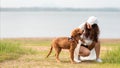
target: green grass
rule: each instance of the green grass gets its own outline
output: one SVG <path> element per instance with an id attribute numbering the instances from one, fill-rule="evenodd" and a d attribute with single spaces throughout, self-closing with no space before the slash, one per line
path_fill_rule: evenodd
<path id="1" fill-rule="evenodd" d="M 14 42 L 8 41 L 0 40 L 0 62 L 7 60 L 17 59 L 18 58 L 24 54 L 33 54 L 36 52 L 31 49 L 28 49 L 22 48 L 20 43 L 16 42 Z"/>
<path id="2" fill-rule="evenodd" d="M 106 42 L 108 43 L 103 43 L 100 45 L 107 47 L 105 48 L 109 48 L 111 50 L 107 50 L 102 57 L 102 58 L 104 61 L 104 63 L 116 64 L 117 62 L 119 65 L 120 61 L 120 42 Z"/>
<path id="3" fill-rule="evenodd" d="M 102 58 L 104 62 L 103 63 L 89 62 L 84 62 L 76 64 L 71 64 L 70 61 L 69 55 L 69 51 L 64 51 L 64 50 L 60 53 L 60 57 L 61 63 L 57 63 L 55 59 L 55 51 L 53 50 L 52 54 L 47 58 L 45 58 L 48 53 L 50 46 L 51 40 L 31 39 L 3 39 L 0 43 L 0 61 L 1 63 L 2 63 L 2 67 L 5 68 L 67 68 L 65 67 L 70 68 L 119 68 L 120 66 L 120 42 L 116 42 L 112 43 L 113 42 L 107 42 L 101 43 L 101 47 L 104 47 L 108 49 L 108 50 L 105 50 L 101 51 L 101 56 L 102 54 L 101 58 Z M 28 46 L 32 47 L 32 49 L 28 48 L 27 49 L 23 47 L 30 47 Z M 113 49 L 111 50 L 109 50 L 109 48 Z M 36 50 L 36 51 L 31 50 L 33 49 Z M 14 61 L 11 60 L 15 59 L 14 60 Z M 3 62 L 1 62 L 1 61 L 5 61 Z M 37 46 L 37 50 L 36 48 Z M 12 61 L 9 61 L 10 60 Z M 15 65 L 12 65 L 13 64 Z"/>
<path id="4" fill-rule="evenodd" d="M 103 59 L 105 64 L 106 63 L 114 63 L 112 64 L 119 63 L 120 65 L 120 46 L 116 47 L 118 48 L 113 48 L 111 51 L 107 51 L 104 56 Z"/>

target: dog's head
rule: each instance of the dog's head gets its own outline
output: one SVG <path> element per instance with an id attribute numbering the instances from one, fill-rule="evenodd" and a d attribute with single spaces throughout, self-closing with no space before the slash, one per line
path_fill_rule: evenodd
<path id="1" fill-rule="evenodd" d="M 71 38 L 75 38 L 77 40 L 81 40 L 81 37 L 80 37 L 84 31 L 79 28 L 75 28 L 71 33 Z"/>

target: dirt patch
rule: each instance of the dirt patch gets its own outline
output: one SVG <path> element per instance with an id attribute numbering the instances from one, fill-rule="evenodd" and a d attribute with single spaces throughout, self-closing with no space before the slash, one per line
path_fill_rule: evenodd
<path id="1" fill-rule="evenodd" d="M 120 39 L 100 39 L 101 43 L 120 43 Z"/>
<path id="2" fill-rule="evenodd" d="M 43 46 L 25 46 L 23 47 L 28 48 L 39 51 L 49 50 L 50 48 L 51 47 Z"/>

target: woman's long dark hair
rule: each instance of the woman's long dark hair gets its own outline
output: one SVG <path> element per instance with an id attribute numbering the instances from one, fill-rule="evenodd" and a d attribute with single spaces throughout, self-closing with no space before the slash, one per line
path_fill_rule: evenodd
<path id="1" fill-rule="evenodd" d="M 97 24 L 93 24 L 92 27 L 92 29 L 88 29 L 87 26 L 87 22 L 85 25 L 85 31 L 84 35 L 86 38 L 90 38 L 92 40 L 96 42 L 98 42 L 98 39 L 100 31 L 98 25 Z"/>

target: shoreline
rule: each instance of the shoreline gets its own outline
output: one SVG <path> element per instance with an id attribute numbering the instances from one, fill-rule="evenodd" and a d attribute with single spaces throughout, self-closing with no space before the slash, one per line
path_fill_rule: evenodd
<path id="1" fill-rule="evenodd" d="M 41 41 L 46 40 L 51 40 L 57 37 L 26 37 L 28 38 L 24 37 L 20 37 L 22 38 L 0 38 L 0 40 L 33 40 L 33 41 L 37 40 Z M 100 38 L 100 40 L 102 43 L 107 42 L 112 42 L 110 43 L 115 42 L 120 42 L 120 38 Z"/>

